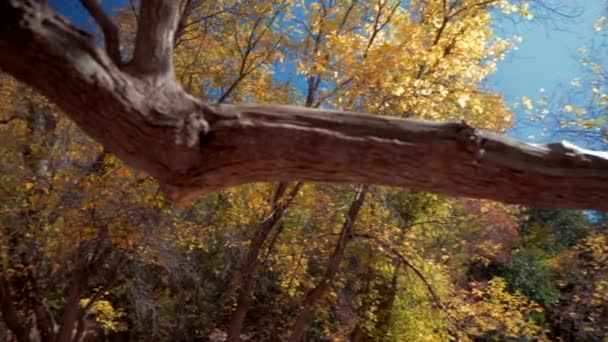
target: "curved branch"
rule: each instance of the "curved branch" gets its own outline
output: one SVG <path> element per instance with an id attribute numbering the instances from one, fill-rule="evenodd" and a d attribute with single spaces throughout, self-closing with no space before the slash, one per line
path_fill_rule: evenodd
<path id="1" fill-rule="evenodd" d="M 567 143 L 536 145 L 516 141 L 492 132 L 475 129 L 463 123 L 441 123 L 291 106 L 204 104 L 193 98 L 169 78 L 160 83 L 150 81 L 147 74 L 137 77 L 119 69 L 93 39 L 35 0 L 0 0 L 0 68 L 38 90 L 56 104 L 87 133 L 131 166 L 142 170 L 157 178 L 171 199 L 186 200 L 216 189 L 257 181 L 305 181 L 382 184 L 459 196 L 476 197 L 543 207 L 608 210 L 608 154 L 581 149 Z M 162 63 L 152 63 L 151 70 L 161 70 L 170 60 L 168 42 L 152 35 L 147 43 L 167 57 Z M 145 4 L 160 4 L 162 9 L 171 9 L 171 1 L 149 0 Z M 152 32 L 163 26 L 158 23 L 151 26 Z M 172 35 L 174 24 L 165 26 Z M 146 11 L 142 9 L 140 21 L 144 21 Z"/>
<path id="2" fill-rule="evenodd" d="M 119 30 L 117 26 L 106 14 L 100 4 L 97 0 L 81 0 L 81 2 L 102 30 L 104 37 L 106 49 L 111 59 L 118 65 L 122 64 L 120 49 Z"/>

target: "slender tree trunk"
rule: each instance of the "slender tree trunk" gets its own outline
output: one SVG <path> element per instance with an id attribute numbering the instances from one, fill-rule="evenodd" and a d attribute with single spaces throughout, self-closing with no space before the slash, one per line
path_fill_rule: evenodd
<path id="1" fill-rule="evenodd" d="M 100 228 L 95 242 L 95 246 L 89 256 L 86 248 L 80 253 L 78 263 L 74 270 L 71 279 L 70 285 L 66 293 L 67 298 L 64 307 L 63 319 L 55 340 L 57 342 L 68 342 L 77 340 L 81 338 L 85 332 L 81 321 L 86 313 L 99 298 L 111 287 L 115 280 L 116 272 L 104 287 L 90 298 L 89 302 L 84 308 L 80 306 L 80 301 L 85 291 L 89 281 L 98 271 L 102 267 L 103 263 L 111 252 L 106 228 Z"/>
<path id="2" fill-rule="evenodd" d="M 73 341 L 75 331 L 82 309 L 80 306 L 80 300 L 88 280 L 88 275 L 86 271 L 83 272 L 74 277 L 68 291 L 68 295 L 65 306 L 62 323 L 56 338 L 56 342 L 69 342 Z"/>
<path id="3" fill-rule="evenodd" d="M 245 318 L 248 310 L 253 300 L 252 295 L 253 289 L 255 285 L 255 274 L 258 263 L 258 258 L 263 245 L 272 230 L 282 218 L 285 212 L 301 188 L 303 183 L 296 183 L 293 188 L 287 196 L 284 195 L 288 185 L 286 182 L 279 183 L 272 204 L 272 212 L 266 219 L 259 224 L 254 236 L 251 241 L 245 261 L 242 266 L 240 273 L 240 287 L 235 310 L 232 314 L 228 331 L 227 342 L 234 342 L 239 341 Z"/>
<path id="4" fill-rule="evenodd" d="M 363 327 L 363 322 L 362 318 L 365 317 L 365 313 L 369 310 L 373 303 L 370 299 L 365 297 L 365 296 L 369 294 L 372 288 L 372 281 L 375 275 L 374 268 L 369 264 L 365 264 L 365 272 L 359 273 L 358 278 L 362 285 L 360 290 L 357 292 L 357 296 L 362 296 L 361 305 L 357 309 L 358 317 L 359 315 L 358 321 L 349 336 L 349 342 L 362 342 L 367 340 L 367 336 Z M 371 259 L 375 251 L 368 249 L 368 259 Z"/>
<path id="5" fill-rule="evenodd" d="M 26 342 L 30 340 L 28 333 L 21 319 L 15 309 L 13 302 L 9 284 L 4 275 L 5 274 L 0 274 L 0 308 L 2 312 L 2 317 L 5 324 L 19 342 Z"/>
<path id="6" fill-rule="evenodd" d="M 30 303 L 36 322 L 36 328 L 40 336 L 40 342 L 50 342 L 54 340 L 54 330 L 55 326 L 52 315 L 45 302 L 44 296 L 37 283 L 36 275 L 31 269 L 28 275 L 32 293 L 30 299 Z"/>
<path id="7" fill-rule="evenodd" d="M 398 277 L 401 267 L 400 261 L 395 261 L 394 268 L 390 283 L 384 285 L 380 293 L 383 294 L 381 301 L 378 306 L 378 317 L 376 329 L 377 329 L 378 333 L 382 340 L 386 340 L 391 325 L 390 322 L 394 303 L 397 293 Z"/>
<path id="8" fill-rule="evenodd" d="M 338 272 L 346 246 L 353 237 L 353 227 L 357 217 L 364 202 L 365 196 L 368 190 L 367 186 L 360 185 L 357 190 L 355 198 L 351 204 L 337 242 L 333 252 L 329 259 L 325 273 L 318 285 L 308 292 L 304 300 L 302 308 L 299 314 L 289 340 L 291 342 L 300 342 L 309 326 L 316 305 L 322 300 L 332 284 Z"/>

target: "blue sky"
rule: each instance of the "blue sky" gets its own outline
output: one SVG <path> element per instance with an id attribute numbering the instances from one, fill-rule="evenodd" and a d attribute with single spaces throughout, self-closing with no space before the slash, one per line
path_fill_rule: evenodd
<path id="1" fill-rule="evenodd" d="M 91 24 L 91 19 L 88 15 L 85 10 L 82 6 L 79 0 L 48 0 L 51 7 L 58 11 L 63 15 L 67 17 L 75 24 L 80 27 L 86 27 Z M 109 11 L 123 5 L 127 1 L 123 0 L 101 0 L 102 7 L 107 10 L 105 11 Z"/>
<path id="2" fill-rule="evenodd" d="M 503 37 L 512 37 L 516 35 L 523 37 L 523 41 L 518 45 L 518 50 L 510 52 L 498 66 L 498 71 L 486 82 L 489 89 L 502 94 L 509 103 L 520 100 L 523 95 L 537 100 L 541 88 L 545 89 L 546 93 L 551 94 L 562 85 L 566 85 L 581 74 L 580 61 L 578 50 L 581 46 L 589 43 L 593 32 L 592 27 L 600 15 L 606 15 L 608 4 L 607 0 L 559 0 L 564 4 L 578 11 L 579 15 L 575 18 L 520 20 L 499 20 L 494 25 L 495 33 Z M 92 23 L 77 0 L 50 0 L 50 4 L 72 20 L 77 26 L 86 27 Z M 541 137 L 538 128 L 531 128 L 526 125 L 526 117 L 520 108 L 516 110 L 516 127 L 508 134 L 521 139 L 530 141 L 529 136 Z M 105 0 L 101 2 L 106 9 L 115 8 L 123 4 L 125 0 Z"/>
<path id="3" fill-rule="evenodd" d="M 518 35 L 523 37 L 523 42 L 519 44 L 519 49 L 510 53 L 504 62 L 500 64 L 498 72 L 492 77 L 491 82 L 494 88 L 511 96 L 531 96 L 538 92 L 540 88 L 550 89 L 554 85 L 564 82 L 568 83 L 573 78 L 580 74 L 580 58 L 578 58 L 578 48 L 590 41 L 592 33 L 592 26 L 606 7 L 606 2 L 602 0 L 568 1 L 574 4 L 582 11 L 581 15 L 575 18 L 562 20 L 554 24 L 544 22 L 540 20 L 514 23 L 509 21 L 504 21 L 496 25 L 496 30 L 500 35 L 503 30 L 506 35 Z"/>
<path id="4" fill-rule="evenodd" d="M 578 52 L 579 48 L 590 43 L 593 32 L 592 27 L 599 17 L 606 14 L 608 2 L 604 0 L 563 0 L 564 3 L 578 10 L 580 15 L 574 18 L 564 18 L 551 22 L 542 19 L 529 21 L 520 21 L 514 22 L 506 20 L 497 23 L 495 29 L 496 33 L 508 37 L 514 35 L 522 36 L 523 40 L 518 50 L 510 52 L 504 61 L 498 65 L 498 70 L 491 78 L 488 83 L 490 88 L 504 95 L 508 102 L 520 100 L 522 96 L 527 96 L 533 99 L 538 99 L 540 89 L 544 88 L 546 93 L 551 94 L 561 85 L 568 85 L 572 79 L 581 76 L 580 56 Z M 528 135 L 533 135 L 538 138 L 540 134 L 528 128 L 516 128 L 509 134 L 528 141 Z M 516 110 L 516 119 L 521 125 L 525 125 L 526 118 L 520 110 Z"/>

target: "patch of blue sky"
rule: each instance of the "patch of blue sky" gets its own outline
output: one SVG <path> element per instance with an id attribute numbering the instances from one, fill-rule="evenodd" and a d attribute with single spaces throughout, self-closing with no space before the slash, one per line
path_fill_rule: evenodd
<path id="1" fill-rule="evenodd" d="M 542 96 L 547 98 L 549 108 L 556 109 L 555 104 L 560 103 L 571 88 L 571 81 L 582 76 L 581 55 L 578 49 L 591 43 L 594 34 L 593 25 L 599 17 L 606 14 L 608 3 L 604 0 L 561 0 L 567 11 L 576 12 L 576 16 L 572 18 L 543 18 L 531 20 L 497 20 L 494 24 L 494 32 L 503 37 L 521 36 L 524 40 L 518 45 L 518 49 L 507 54 L 505 60 L 498 64 L 498 70 L 490 78 L 487 83 L 490 89 L 503 95 L 508 103 L 520 102 L 525 95 L 536 103 Z M 550 132 L 560 130 L 557 120 L 550 119 L 537 124 L 530 124 L 523 105 L 515 108 L 515 126 L 508 134 L 519 139 L 535 142 L 545 142 L 551 139 L 554 135 L 542 135 L 543 128 Z M 575 103 L 586 101 L 583 95 L 578 98 L 568 98 Z"/>
<path id="2" fill-rule="evenodd" d="M 94 23 L 92 18 L 85 10 L 80 1 L 76 0 L 49 0 L 49 5 L 54 9 L 66 17 L 70 19 L 73 24 L 88 31 L 94 31 Z M 123 6 L 128 2 L 125 0 L 104 0 L 100 2 L 102 6 L 108 13 L 112 13 Z"/>

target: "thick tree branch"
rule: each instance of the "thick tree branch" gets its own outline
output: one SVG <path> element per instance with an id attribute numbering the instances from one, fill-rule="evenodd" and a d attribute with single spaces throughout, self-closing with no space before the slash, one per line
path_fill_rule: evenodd
<path id="1" fill-rule="evenodd" d="M 148 0 L 140 2 L 140 10 L 133 63 L 133 66 L 138 75 L 148 77 L 162 82 L 166 80 L 172 80 L 173 76 L 173 67 L 172 58 L 175 34 L 179 19 L 179 2 L 174 0 Z"/>
<path id="2" fill-rule="evenodd" d="M 81 2 L 99 26 L 103 32 L 106 50 L 111 59 L 118 65 L 122 64 L 120 49 L 119 30 L 117 26 L 106 14 L 98 1 L 99 0 L 81 0 Z"/>
<path id="3" fill-rule="evenodd" d="M 143 170 L 158 179 L 168 195 L 175 200 L 188 200 L 211 190 L 257 181 L 307 181 L 382 184 L 460 196 L 476 197 L 543 207 L 608 209 L 608 154 L 579 149 L 569 144 L 534 145 L 516 141 L 491 132 L 475 129 L 463 123 L 441 123 L 287 106 L 263 105 L 204 105 L 183 91 L 182 87 L 172 82 L 150 82 L 149 76 L 169 81 L 171 43 L 170 38 L 177 22 L 174 1 L 144 0 L 140 20 L 149 22 L 140 26 L 140 54 L 135 64 L 143 63 L 145 72 L 128 74 L 118 68 L 92 38 L 34 0 L 0 0 L 0 68 L 44 94 L 90 135 L 133 167 Z M 155 57 L 149 65 L 142 48 L 149 45 Z M 157 33 L 144 32 L 145 27 Z M 168 14 L 159 18 L 161 12 Z"/>

